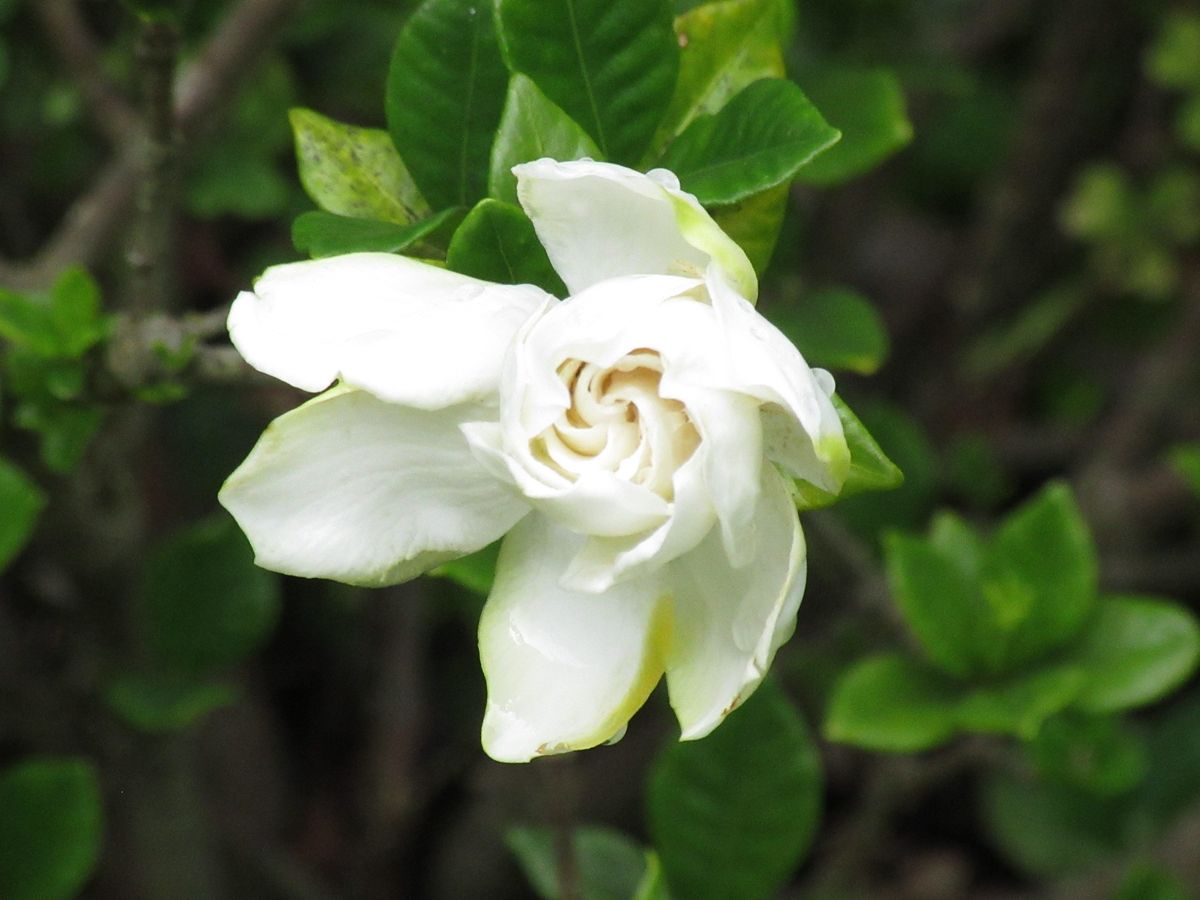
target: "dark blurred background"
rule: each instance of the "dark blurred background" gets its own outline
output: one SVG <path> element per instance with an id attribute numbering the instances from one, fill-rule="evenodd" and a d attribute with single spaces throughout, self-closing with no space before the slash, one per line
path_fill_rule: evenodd
<path id="1" fill-rule="evenodd" d="M 900 79 L 913 140 L 876 170 L 838 188 L 799 184 L 761 295 L 768 315 L 830 286 L 861 293 L 883 315 L 891 341 L 886 362 L 873 374 L 838 373 L 839 387 L 907 477 L 904 487 L 806 517 L 811 580 L 796 635 L 775 664 L 781 682 L 817 729 L 831 682 L 850 661 L 890 640 L 895 628 L 877 566 L 878 537 L 889 528 L 921 529 L 939 506 L 986 524 L 1051 477 L 1072 482 L 1100 547 L 1104 586 L 1200 604 L 1200 371 L 1200 23 L 1195 5 L 1124 0 L 808 0 L 801 6 L 789 70 L 800 85 L 829 67 L 888 68 Z M 478 747 L 484 693 L 473 632 L 483 597 L 437 577 L 378 591 L 244 574 L 243 550 L 214 497 L 268 420 L 298 402 L 289 388 L 260 383 L 193 384 L 105 426 L 142 435 L 124 444 L 103 434 L 71 476 L 42 468 L 31 432 L 4 425 L 4 451 L 41 474 L 53 492 L 35 540 L 0 581 L 0 767 L 36 754 L 83 754 L 103 772 L 104 850 L 84 896 L 99 898 L 529 897 L 531 890 L 504 838 L 513 825 L 607 824 L 644 839 L 644 782 L 651 759 L 677 731 L 660 690 L 615 747 L 513 767 L 490 762 Z M 1134 843 L 1091 833 L 1095 811 L 1071 834 L 1061 808 L 1029 810 L 1016 827 L 1064 846 L 1031 861 L 978 800 L 981 781 L 1007 751 L 997 743 L 948 756 L 884 757 L 823 743 L 827 783 L 822 834 L 785 896 L 907 899 L 1113 897 L 1121 884 L 1112 860 L 1139 857 L 1173 872 L 1172 889 L 1200 890 L 1200 695 L 1194 686 L 1140 715 L 1139 726 L 1160 740 L 1178 814 Z M 299 105 L 356 125 L 383 126 L 382 91 L 392 43 L 412 5 L 394 0 L 284 3 L 225 99 L 188 133 L 172 309 L 218 312 L 267 265 L 296 258 L 287 223 L 310 206 L 297 178 L 287 108 Z M 74 24 L 52 0 L 0 0 L 0 254 L 13 284 L 47 278 L 18 262 L 39 256 L 112 166 L 113 150 L 73 60 L 81 22 L 112 82 L 128 85 L 134 53 L 131 15 L 115 0 L 79 1 Z M 220 592 L 254 591 L 255 609 L 225 623 L 244 638 L 245 653 L 201 658 L 207 693 L 139 683 L 140 660 L 122 657 L 130 632 L 172 616 L 130 593 L 198 590 L 199 581 Z M 106 292 L 123 279 L 118 218 L 78 254 Z M 235 3 L 195 0 L 183 20 L 184 55 L 201 51 Z M 229 557 L 188 574 L 190 540 Z M 170 622 L 181 642 L 212 626 L 203 616 Z M 115 208 L 100 193 L 94 217 Z"/>

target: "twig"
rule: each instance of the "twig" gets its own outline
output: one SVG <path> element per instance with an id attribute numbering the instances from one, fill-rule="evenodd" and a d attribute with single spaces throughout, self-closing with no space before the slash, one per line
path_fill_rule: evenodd
<path id="1" fill-rule="evenodd" d="M 137 114 L 108 77 L 100 63 L 100 51 L 79 12 L 74 0 L 41 0 L 31 5 L 52 49 L 56 52 L 83 98 L 92 121 L 116 148 L 123 146 L 140 126 Z"/>
<path id="2" fill-rule="evenodd" d="M 128 143 L 99 173 L 89 190 L 73 204 L 57 230 L 29 263 L 17 264 L 0 260 L 0 285 L 21 291 L 48 285 L 61 270 L 73 264 L 93 267 L 112 244 L 130 211 L 138 181 L 136 151 Z M 284 18 L 301 0 L 243 0 L 221 24 L 193 62 L 182 74 L 175 90 L 175 117 L 182 136 L 189 138 L 203 132 L 205 123 L 231 98 L 238 83 L 270 45 Z"/>
<path id="3" fill-rule="evenodd" d="M 136 49 L 137 62 L 141 78 L 141 107 L 144 126 L 139 157 L 139 178 L 135 194 L 136 210 L 127 258 L 131 272 L 127 308 L 135 319 L 144 316 L 153 310 L 165 308 L 174 269 L 175 171 L 177 161 L 174 105 L 172 98 L 175 65 L 179 47 L 178 30 L 173 23 L 163 20 L 146 22 L 142 27 Z"/>

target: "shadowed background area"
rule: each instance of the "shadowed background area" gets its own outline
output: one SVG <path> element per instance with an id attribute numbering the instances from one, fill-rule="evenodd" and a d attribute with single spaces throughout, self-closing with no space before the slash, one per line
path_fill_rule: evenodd
<path id="1" fill-rule="evenodd" d="M 675 753 L 676 724 L 660 687 L 616 746 L 510 767 L 488 760 L 478 745 L 485 691 L 474 633 L 490 577 L 489 559 L 379 591 L 265 574 L 215 496 L 269 420 L 298 404 L 299 392 L 248 370 L 222 339 L 228 302 L 268 265 L 313 255 L 330 235 L 288 228 L 313 206 L 296 170 L 328 119 L 382 130 L 389 58 L 414 2 L 267 0 L 0 0 L 0 566 L 0 895 L 21 898 L 592 898 L 653 897 L 659 855 L 678 899 L 702 895 L 707 866 L 735 869 L 760 846 L 767 875 L 721 896 L 906 900 L 1100 898 L 1169 900 L 1200 894 L 1200 712 L 1191 618 L 1165 619 L 1138 666 L 1174 668 L 1124 717 L 1103 701 L 999 713 L 973 693 L 940 738 L 916 734 L 918 712 L 860 730 L 833 701 L 858 663 L 875 652 L 922 652 L 944 663 L 903 583 L 905 558 L 946 508 L 985 534 L 1058 482 L 1068 484 L 1091 537 L 1060 561 L 1048 537 L 1043 564 L 1065 571 L 1093 553 L 1102 595 L 1163 597 L 1195 613 L 1200 602 L 1200 19 L 1193 6 L 1154 0 L 805 0 L 785 51 L 787 72 L 844 138 L 798 173 L 758 307 L 822 367 L 905 477 L 904 486 L 801 515 L 809 545 L 809 584 L 794 639 L 781 650 L 764 693 L 690 757 Z M 60 325 L 29 325 L 20 303 L 43 295 Z M 678 828 L 704 819 L 715 808 L 731 844 Z M 984 694 L 1008 676 L 1000 667 L 971 673 Z M 755 789 L 723 794 L 729 772 Z M 1050 604 L 1069 590 L 1047 580 Z"/>

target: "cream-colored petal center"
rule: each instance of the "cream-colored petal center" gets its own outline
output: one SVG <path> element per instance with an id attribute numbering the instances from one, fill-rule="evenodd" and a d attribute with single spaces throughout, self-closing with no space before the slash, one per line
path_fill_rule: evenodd
<path id="1" fill-rule="evenodd" d="M 535 456 L 570 481 L 591 472 L 610 472 L 629 482 L 643 486 L 670 501 L 674 499 L 673 473 L 690 457 L 701 440 L 682 402 L 664 398 L 659 393 L 663 362 L 656 351 L 641 349 L 632 351 L 610 366 L 604 367 L 576 359 L 566 360 L 556 372 L 568 389 L 569 404 L 557 421 L 530 441 Z"/>

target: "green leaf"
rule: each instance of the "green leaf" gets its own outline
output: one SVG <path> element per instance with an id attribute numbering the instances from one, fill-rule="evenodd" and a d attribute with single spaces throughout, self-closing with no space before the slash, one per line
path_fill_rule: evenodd
<path id="1" fill-rule="evenodd" d="M 478 0 L 425 0 L 401 31 L 395 46 L 388 75 L 385 109 L 390 134 L 419 189 L 434 209 L 470 205 L 485 195 L 489 155 L 493 137 L 501 117 L 508 79 L 497 43 L 492 4 Z"/>
<path id="2" fill-rule="evenodd" d="M 648 790 L 648 825 L 672 895 L 689 898 L 765 898 L 775 891 L 800 862 L 814 837 L 820 810 L 822 790 L 819 753 L 810 735 L 788 699 L 769 681 L 762 684 L 752 697 L 705 740 L 670 745 L 654 764 Z"/>
<path id="3" fill-rule="evenodd" d="M 232 704 L 238 699 L 238 690 L 230 685 L 151 675 L 128 674 L 115 677 L 104 688 L 104 698 L 109 707 L 131 726 L 146 733 L 162 733 L 186 729 L 214 711 Z"/>
<path id="4" fill-rule="evenodd" d="M 40 513 L 46 502 L 44 493 L 19 468 L 0 457 L 0 510 L 4 511 L 0 517 L 0 573 L 4 570 L 25 545 L 32 533 Z"/>
<path id="5" fill-rule="evenodd" d="M 788 204 L 790 185 L 783 184 L 746 198 L 736 203 L 711 209 L 711 213 L 716 224 L 743 249 L 758 275 L 762 276 L 769 263 L 778 239 Z"/>
<path id="6" fill-rule="evenodd" d="M 646 852 L 646 868 L 642 879 L 634 893 L 632 900 L 671 900 L 658 854 L 652 850 Z"/>
<path id="7" fill-rule="evenodd" d="M 635 895 L 646 868 L 646 855 L 640 846 L 620 832 L 609 828 L 583 827 L 572 831 L 572 847 L 578 872 L 579 900 L 628 900 Z M 558 858 L 555 836 L 549 828 L 518 827 L 507 830 L 505 839 L 537 895 L 544 900 L 557 900 L 561 897 Z"/>
<path id="8" fill-rule="evenodd" d="M 1010 634 L 1006 654 L 1008 667 L 1016 667 L 1044 656 L 1074 638 L 1095 606 L 1098 565 L 1090 534 L 1068 486 L 1052 483 L 1006 519 L 994 535 L 983 566 L 983 590 L 997 620 Z"/>
<path id="9" fill-rule="evenodd" d="M 877 311 L 869 301 L 853 290 L 835 287 L 815 292 L 806 296 L 799 302 L 786 307 L 768 311 L 768 317 L 797 346 L 809 364 L 834 369 L 843 369 L 866 375 L 875 372 L 886 358 L 889 346 L 887 331 Z"/>
<path id="10" fill-rule="evenodd" d="M 1112 717 L 1099 717 L 1064 714 L 1056 716 L 1047 721 L 1028 749 L 1042 776 L 1052 781 L 1081 789 L 1102 796 L 1115 796 L 1127 792 L 1141 782 L 1147 773 L 1148 759 L 1145 742 L 1119 719 Z"/>
<path id="11" fill-rule="evenodd" d="M 988 611 L 974 579 L 955 559 L 926 540 L 897 533 L 888 535 L 884 544 L 888 579 L 895 601 L 928 658 L 944 672 L 962 679 L 978 671 L 981 654 L 987 669 L 994 669 L 995 655 L 1003 647 L 989 648 Z"/>
<path id="12" fill-rule="evenodd" d="M 1193 492 L 1200 496 L 1200 443 L 1193 443 L 1189 444 L 1180 444 L 1172 447 L 1168 454 L 1168 459 L 1171 465 L 1185 480 Z"/>
<path id="13" fill-rule="evenodd" d="M 1068 651 L 1067 658 L 1087 672 L 1087 682 L 1075 705 L 1091 713 L 1111 713 L 1140 706 L 1157 700 L 1184 682 L 1196 669 L 1200 653 L 1200 627 L 1191 613 L 1179 605 L 1149 597 L 1121 595 L 1103 598 L 1077 645 Z"/>
<path id="14" fill-rule="evenodd" d="M 902 89 L 894 74 L 884 69 L 840 69 L 831 67 L 815 70 L 802 80 L 808 96 L 832 126 L 842 131 L 842 139 L 837 145 L 823 153 L 798 173 L 799 180 L 816 185 L 833 185 L 849 180 L 876 166 L 911 140 L 912 129 L 907 117 Z"/>
<path id="15" fill-rule="evenodd" d="M 451 207 L 414 224 L 404 225 L 384 221 L 349 218 L 322 211 L 305 212 L 296 218 L 292 227 L 292 240 L 297 250 L 315 258 L 329 257 L 346 253 L 367 251 L 382 252 L 400 252 L 433 235 L 461 215 L 461 209 Z"/>
<path id="16" fill-rule="evenodd" d="M 304 108 L 295 108 L 288 112 L 294 135 L 300 179 L 310 198 L 323 210 L 341 216 L 363 219 L 374 219 L 406 225 L 429 217 L 430 209 L 400 157 L 388 133 L 381 130 L 346 125 Z"/>
<path id="17" fill-rule="evenodd" d="M 987 684 L 976 688 L 962 698 L 957 707 L 956 716 L 960 729 L 975 733 L 1012 735 L 1026 740 L 1034 739 L 1048 718 L 1068 707 L 1078 695 L 1087 675 L 1078 667 L 1056 666 L 1014 676 L 999 684 Z"/>
<path id="18" fill-rule="evenodd" d="M 254 565 L 252 552 L 243 535 L 230 520 L 222 517 L 197 524 L 165 540 L 147 562 L 144 601 L 149 641 L 160 662 L 171 671 L 201 672 L 236 664 L 251 654 L 270 636 L 278 617 L 280 600 L 277 577 Z"/>
<path id="19" fill-rule="evenodd" d="M 1180 89 L 1200 89 L 1200 13 L 1179 7 L 1163 17 L 1160 33 L 1147 54 L 1146 67 L 1149 75 L 1154 82 L 1160 85 Z"/>
<path id="20" fill-rule="evenodd" d="M 514 205 L 518 203 L 515 175 L 511 171 L 516 164 L 548 157 L 558 161 L 571 161 L 587 157 L 597 159 L 601 157 L 600 150 L 583 129 L 540 91 L 532 80 L 517 73 L 510 80 L 503 113 L 492 149 L 490 161 L 489 190 L 492 197 Z"/>
<path id="21" fill-rule="evenodd" d="M 444 564 L 427 573 L 436 577 L 448 578 L 479 594 L 486 596 L 490 593 L 495 576 L 495 570 L 501 542 L 496 541 L 476 552 Z"/>
<path id="22" fill-rule="evenodd" d="M 51 407 L 39 408 L 34 415 L 32 425 L 23 416 L 17 420 L 20 427 L 30 427 L 41 434 L 41 457 L 48 468 L 60 473 L 70 473 L 78 466 L 92 439 L 103 421 L 103 411 L 98 408 L 73 406 L 61 404 Z M 31 406 L 23 406 L 20 411 L 33 410 Z"/>
<path id="23" fill-rule="evenodd" d="M 282 175 L 274 158 L 247 154 L 235 144 L 227 147 L 217 147 L 203 154 L 188 176 L 186 203 L 188 212 L 197 218 L 212 219 L 229 215 L 251 220 L 273 218 L 286 212 L 294 185 Z"/>
<path id="24" fill-rule="evenodd" d="M 101 313 L 99 290 L 94 280 L 82 268 L 69 268 L 59 276 L 49 294 L 22 295 L 0 289 L 0 336 L 43 357 L 57 359 L 77 359 L 107 335 L 110 323 Z"/>
<path id="25" fill-rule="evenodd" d="M 521 209 L 498 200 L 486 199 L 479 202 L 463 221 L 452 238 L 447 253 L 447 267 L 455 271 L 491 282 L 505 284 L 535 284 L 558 296 L 565 296 L 567 292 L 537 237 L 533 224 Z"/>
<path id="26" fill-rule="evenodd" d="M 63 272 L 54 285 L 51 296 L 50 317 L 59 338 L 59 355 L 76 360 L 106 336 L 109 324 L 102 315 L 99 289 L 96 283 L 86 271 L 80 268 L 70 268 Z"/>
<path id="27" fill-rule="evenodd" d="M 996 777 L 985 784 L 983 795 L 984 819 L 999 849 L 1019 867 L 1032 874 L 1042 876 L 1058 876 L 1081 870 L 1119 853 L 1125 844 L 1120 829 L 1123 818 L 1113 800 L 1054 785 Z"/>
<path id="28" fill-rule="evenodd" d="M 0 871 L 0 895 L 7 900 L 68 900 L 77 896 L 91 876 L 99 857 L 102 838 L 102 800 L 97 771 L 92 763 L 82 759 L 41 757 L 7 769 L 0 777 Z"/>
<path id="29" fill-rule="evenodd" d="M 671 5 L 665 0 L 497 0 L 498 19 L 505 55 L 512 70 L 529 76 L 552 102 L 558 105 L 594 139 L 604 157 L 629 166 L 638 163 L 670 101 L 679 69 L 679 46 L 672 25 Z"/>
<path id="30" fill-rule="evenodd" d="M 820 508 L 859 493 L 894 489 L 904 482 L 904 474 L 887 456 L 860 420 L 838 396 L 833 395 L 833 404 L 838 413 L 850 452 L 850 467 L 840 494 L 835 496 L 824 491 L 807 482 L 797 481 L 793 486 L 800 509 Z"/>
<path id="31" fill-rule="evenodd" d="M 903 656 L 897 654 L 871 657 L 854 665 L 837 683 L 827 709 L 824 732 L 829 740 L 887 752 L 915 752 L 938 746 L 951 738 L 957 730 L 955 707 L 957 696 L 952 686 L 936 675 Z"/>
<path id="32" fill-rule="evenodd" d="M 750 84 L 762 78 L 782 78 L 785 73 L 777 25 L 770 14 L 776 0 L 721 0 L 689 10 L 674 21 L 681 49 L 679 74 L 671 101 L 658 128 L 653 144 L 657 155 L 699 115 L 716 113 L 731 97 Z"/>
<path id="33" fill-rule="evenodd" d="M 1140 863 L 1132 867 L 1123 880 L 1112 900 L 1194 900 L 1195 895 L 1186 883 L 1179 877 L 1169 870 L 1150 863 Z"/>
<path id="34" fill-rule="evenodd" d="M 677 174 L 683 188 L 694 194 L 705 205 L 729 204 L 791 180 L 800 168 L 838 140 L 839 132 L 830 126 L 794 82 L 777 79 L 761 79 L 742 90 L 714 115 L 700 115 L 670 146 L 660 164 Z"/>

